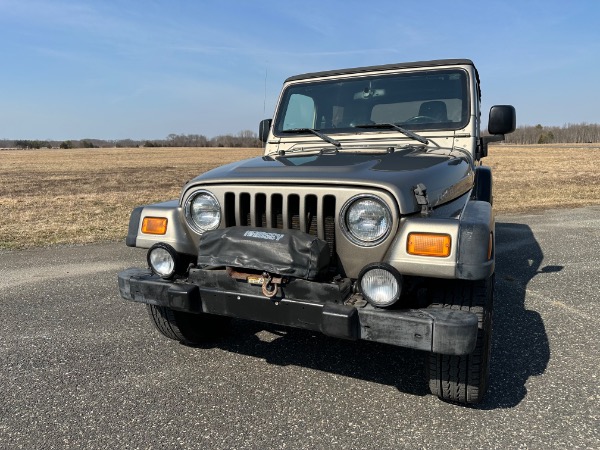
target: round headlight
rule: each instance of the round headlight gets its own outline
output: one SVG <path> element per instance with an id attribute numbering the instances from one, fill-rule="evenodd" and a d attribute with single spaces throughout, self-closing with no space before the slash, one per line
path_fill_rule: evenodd
<path id="1" fill-rule="evenodd" d="M 383 241 L 390 232 L 392 222 L 390 210 L 385 203 L 377 197 L 373 196 L 360 196 L 347 202 L 342 209 L 342 218 L 341 222 L 346 235 L 351 241 L 359 245 L 368 246 L 376 245 Z"/>
<path id="2" fill-rule="evenodd" d="M 401 276 L 394 267 L 384 264 L 374 264 L 365 267 L 361 272 L 358 280 L 360 291 L 368 302 L 377 307 L 387 307 L 392 305 L 399 300 L 402 288 Z"/>
<path id="3" fill-rule="evenodd" d="M 175 274 L 177 262 L 178 254 L 172 247 L 167 244 L 161 243 L 157 243 L 150 248 L 147 255 L 147 260 L 150 267 L 153 272 L 163 278 L 170 278 Z"/>
<path id="4" fill-rule="evenodd" d="M 197 191 L 188 197 L 185 204 L 185 215 L 189 225 L 197 232 L 201 234 L 207 231 L 216 229 L 219 225 L 221 220 L 221 209 L 217 200 L 212 194 L 207 191 Z"/>

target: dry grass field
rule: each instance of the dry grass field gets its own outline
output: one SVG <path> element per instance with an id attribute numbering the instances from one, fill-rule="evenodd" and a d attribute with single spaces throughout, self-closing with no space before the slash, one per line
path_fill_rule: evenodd
<path id="1" fill-rule="evenodd" d="M 60 244 L 71 244 L 124 239 L 127 232 L 129 214 L 135 206 L 176 198 L 184 182 L 209 169 L 225 163 L 260 155 L 262 149 L 150 148 L 115 149 L 31 150 L 0 150 L 0 248 L 9 249 Z M 559 207 L 571 207 L 600 204 L 600 184 L 597 180 L 600 169 L 600 147 L 596 144 L 583 145 L 559 144 L 538 146 L 493 146 L 485 163 L 493 168 L 495 177 L 494 202 L 497 213 L 528 211 Z"/>

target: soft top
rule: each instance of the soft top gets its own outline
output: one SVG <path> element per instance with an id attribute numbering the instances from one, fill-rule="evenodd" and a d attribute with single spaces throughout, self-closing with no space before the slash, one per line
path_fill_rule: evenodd
<path id="1" fill-rule="evenodd" d="M 333 70 L 309 73 L 297 75 L 290 77 L 285 80 L 286 82 L 313 78 L 349 74 L 385 70 L 430 67 L 450 65 L 469 65 L 474 66 L 474 63 L 468 59 L 445 59 L 441 60 L 420 61 L 371 66 Z"/>

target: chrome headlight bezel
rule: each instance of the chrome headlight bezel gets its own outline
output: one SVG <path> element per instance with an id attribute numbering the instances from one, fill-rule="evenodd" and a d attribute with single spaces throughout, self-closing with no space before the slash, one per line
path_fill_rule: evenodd
<path id="1" fill-rule="evenodd" d="M 197 233 L 202 234 L 207 231 L 210 231 L 218 228 L 221 222 L 222 216 L 222 212 L 220 204 L 217 198 L 209 191 L 202 189 L 195 191 L 189 195 L 187 197 L 184 204 L 184 212 L 186 221 L 189 227 Z M 194 203 L 199 197 L 203 197 L 211 201 L 214 207 L 207 210 L 215 213 L 215 218 L 211 223 L 204 225 L 194 216 Z"/>
<path id="2" fill-rule="evenodd" d="M 353 243 L 360 246 L 367 247 L 375 246 L 386 240 L 391 233 L 393 222 L 393 217 L 389 207 L 385 201 L 379 196 L 372 194 L 362 194 L 350 198 L 344 205 L 340 211 L 340 215 L 339 222 L 344 236 Z M 371 238 L 365 238 L 365 236 L 360 236 L 353 225 L 349 223 L 349 213 L 360 204 L 368 201 L 373 202 L 381 208 L 382 213 L 381 220 L 385 220 L 387 224 L 384 231 Z"/>

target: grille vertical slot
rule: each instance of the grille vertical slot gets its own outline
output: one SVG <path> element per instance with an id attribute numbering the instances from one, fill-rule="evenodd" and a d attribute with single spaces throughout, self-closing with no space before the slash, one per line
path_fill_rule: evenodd
<path id="1" fill-rule="evenodd" d="M 252 225 L 256 227 L 267 227 L 267 207 L 266 194 L 260 193 L 256 194 L 254 198 L 253 219 Z"/>
<path id="2" fill-rule="evenodd" d="M 335 231 L 336 198 L 332 195 L 325 195 L 323 198 L 321 214 L 320 213 L 321 221 L 321 228 L 323 231 L 323 237 L 319 236 L 319 237 L 329 243 L 332 260 L 333 263 L 335 252 L 336 238 Z"/>
<path id="3" fill-rule="evenodd" d="M 236 216 L 236 224 L 243 226 L 250 226 L 251 224 L 250 216 L 251 206 L 251 199 L 249 193 L 240 193 L 240 199 L 238 207 L 236 210 L 237 215 Z"/>
<path id="4" fill-rule="evenodd" d="M 270 207 L 271 227 L 274 228 L 282 229 L 284 224 L 283 211 L 283 196 L 280 194 L 274 194 L 270 196 Z"/>
<path id="5" fill-rule="evenodd" d="M 226 192 L 224 198 L 224 208 L 223 206 L 224 211 L 225 227 L 235 226 L 237 222 L 236 219 L 236 194 L 231 192 Z"/>
<path id="6" fill-rule="evenodd" d="M 309 194 L 304 199 L 304 212 L 303 217 L 305 218 L 304 231 L 314 236 L 318 236 L 318 230 L 319 226 L 318 219 L 318 200 L 316 195 Z"/>
<path id="7" fill-rule="evenodd" d="M 287 207 L 288 205 L 287 218 L 287 228 L 295 229 L 300 231 L 300 199 L 299 195 L 295 194 L 290 194 L 288 197 Z"/>

